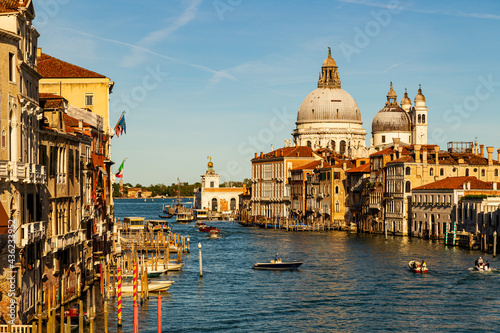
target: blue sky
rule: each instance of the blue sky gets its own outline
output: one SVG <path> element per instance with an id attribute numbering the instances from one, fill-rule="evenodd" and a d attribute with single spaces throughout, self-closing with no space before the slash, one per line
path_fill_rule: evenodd
<path id="1" fill-rule="evenodd" d="M 127 0 L 119 1 L 34 0 L 37 16 L 34 23 L 41 35 L 39 45 L 47 54 L 108 76 L 115 84 L 110 103 L 111 124 L 116 123 L 122 111 L 126 110 L 127 134 L 112 140 L 112 152 L 116 170 L 125 156 L 124 181 L 144 185 L 176 182 L 177 177 L 186 182 L 199 181 L 206 168 L 207 156 L 212 156 L 215 170 L 226 180 L 238 181 L 251 176 L 251 159 L 254 153 L 282 147 L 295 127 L 296 115 L 302 101 L 316 86 L 321 65 L 330 46 L 338 67 L 343 89 L 350 93 L 359 105 L 367 136 L 366 145 L 370 143 L 372 118 L 384 105 L 391 80 L 400 100 L 406 87 L 412 101 L 421 83 L 429 111 L 429 143 L 439 144 L 445 150 L 447 141 L 473 141 L 477 136 L 479 143 L 499 148 L 500 60 L 500 2 L 495 0 L 478 1 L 394 1 L 344 0 L 338 1 L 197 0 L 169 1 L 151 0 L 147 2 Z"/>

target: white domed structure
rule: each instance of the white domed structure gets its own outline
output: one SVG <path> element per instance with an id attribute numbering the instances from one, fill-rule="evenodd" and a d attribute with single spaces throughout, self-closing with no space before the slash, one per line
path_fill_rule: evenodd
<path id="1" fill-rule="evenodd" d="M 328 56 L 323 63 L 318 82 L 318 88 L 311 92 L 303 101 L 299 109 L 297 117 L 296 128 L 293 133 L 295 144 L 301 146 L 309 146 L 314 149 L 328 148 L 353 158 L 367 156 L 368 152 L 365 146 L 365 138 L 366 132 L 362 127 L 361 115 L 358 105 L 351 95 L 341 88 L 341 82 L 338 75 L 336 62 L 331 56 L 330 47 Z"/>
<path id="2" fill-rule="evenodd" d="M 394 90 L 391 82 L 390 90 L 387 96 L 387 101 L 385 105 L 375 116 L 372 123 L 372 128 L 373 142 L 374 146 L 379 146 L 393 142 L 393 138 L 399 138 L 400 142 L 410 144 L 412 143 L 412 123 L 409 114 L 403 109 L 399 105 L 397 101 L 397 96 Z"/>

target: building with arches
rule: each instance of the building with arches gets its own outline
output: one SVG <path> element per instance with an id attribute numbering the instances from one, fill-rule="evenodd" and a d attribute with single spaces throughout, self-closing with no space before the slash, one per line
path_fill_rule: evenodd
<path id="1" fill-rule="evenodd" d="M 244 187 L 220 187 L 220 175 L 216 174 L 214 170 L 214 165 L 210 158 L 210 160 L 207 165 L 207 170 L 205 174 L 201 176 L 201 188 L 198 188 L 195 192 L 195 209 L 207 209 L 213 214 L 227 212 L 235 213 L 239 206 L 239 197 L 244 191 Z"/>
<path id="2" fill-rule="evenodd" d="M 307 146 L 315 150 L 321 148 L 329 148 L 335 152 L 353 158 L 369 156 L 365 143 L 366 132 L 362 127 L 361 113 L 355 100 L 350 94 L 341 88 L 341 83 L 338 72 L 338 68 L 329 48 L 328 56 L 322 65 L 316 89 L 309 94 L 303 101 L 299 109 L 297 117 L 296 128 L 292 133 L 296 146 Z"/>

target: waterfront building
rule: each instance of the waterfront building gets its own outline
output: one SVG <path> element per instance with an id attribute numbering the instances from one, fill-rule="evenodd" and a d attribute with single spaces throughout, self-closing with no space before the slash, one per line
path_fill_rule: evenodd
<path id="1" fill-rule="evenodd" d="M 114 163 L 111 159 L 111 139 L 114 134 L 114 129 L 110 126 L 109 107 L 109 100 L 114 84 L 109 78 L 103 75 L 45 54 L 39 48 L 37 49 L 38 71 L 42 76 L 40 80 L 40 92 L 61 96 L 76 108 L 87 110 L 87 113 L 99 116 L 93 118 L 97 123 L 96 130 L 91 132 L 93 143 L 91 151 L 91 165 L 94 175 L 95 203 L 93 213 L 95 220 L 94 250 L 98 252 L 110 262 L 113 259 L 109 257 L 107 242 L 111 242 L 114 219 L 112 211 L 113 202 L 112 193 L 112 178 L 111 167 Z"/>
<path id="2" fill-rule="evenodd" d="M 369 192 L 372 211 L 368 214 L 367 218 L 372 218 L 376 220 L 374 232 L 384 232 L 386 227 L 389 232 L 398 235 L 407 235 L 410 229 L 409 225 L 412 188 L 422 186 L 448 177 L 469 176 L 474 176 L 485 182 L 496 182 L 500 181 L 499 175 L 500 165 L 498 161 L 493 160 L 493 147 L 487 147 L 488 157 L 483 156 L 483 147 L 480 152 L 476 149 L 472 152 L 456 150 L 454 143 L 450 143 L 448 151 L 441 151 L 439 146 L 433 145 L 403 145 L 395 138 L 395 144 L 391 147 L 371 155 L 371 161 L 374 165 L 370 180 L 372 188 Z"/>
<path id="3" fill-rule="evenodd" d="M 347 183 L 346 192 L 347 196 L 346 201 L 346 206 L 349 210 L 349 213 L 347 217 L 348 221 L 355 223 L 357 227 L 364 231 L 369 231 L 368 226 L 361 222 L 366 221 L 361 218 L 368 213 L 368 203 L 367 196 L 362 195 L 370 177 L 370 166 L 369 159 L 359 160 L 358 166 L 346 171 L 347 175 Z M 356 159 L 355 162 L 358 162 Z"/>
<path id="4" fill-rule="evenodd" d="M 263 218 L 272 219 L 273 217 L 286 218 L 290 217 L 291 203 L 291 190 L 290 188 L 291 170 L 303 166 L 312 162 L 321 160 L 321 156 L 314 153 L 310 146 L 287 146 L 268 153 L 257 155 L 251 160 L 252 164 L 252 211 L 251 215 L 255 218 Z"/>
<path id="5" fill-rule="evenodd" d="M 220 176 L 214 170 L 214 163 L 210 160 L 207 165 L 207 170 L 205 174 L 201 176 L 201 188 L 197 189 L 195 193 L 195 209 L 206 209 L 212 212 L 212 214 L 217 213 L 225 213 L 223 212 L 235 213 L 240 205 L 239 200 L 240 196 L 244 191 L 244 187 L 220 187 Z"/>
<path id="6" fill-rule="evenodd" d="M 491 195 L 499 193 L 495 190 L 493 193 L 494 186 L 490 183 L 479 180 L 475 177 L 471 176 L 462 176 L 458 177 L 448 177 L 444 179 L 414 188 L 412 192 L 411 210 L 410 217 L 410 233 L 412 236 L 428 238 L 444 238 L 447 230 L 469 231 L 475 233 L 479 231 L 476 224 L 472 231 L 467 226 L 463 224 L 463 214 L 456 214 L 463 208 L 468 211 L 468 204 L 462 202 L 463 197 L 471 195 L 487 193 Z M 471 215 L 466 213 L 467 217 L 465 220 L 470 221 Z M 455 228 L 453 221 L 459 222 Z M 460 221 L 456 218 L 460 215 Z"/>
<path id="7" fill-rule="evenodd" d="M 314 170 L 323 163 L 321 160 L 317 160 L 290 170 L 290 189 L 291 209 L 290 213 L 291 217 L 301 220 L 313 220 L 312 212 L 314 211 L 312 206 L 311 199 L 313 191 L 312 189 L 311 178 L 314 174 Z"/>
<path id="8" fill-rule="evenodd" d="M 38 258 L 44 243 L 44 232 L 47 215 L 47 197 L 44 191 L 44 185 L 47 176 L 46 169 L 39 162 L 39 136 L 38 123 L 41 114 L 38 99 L 38 80 L 36 51 L 39 34 L 32 24 L 35 14 L 33 3 L 29 0 L 23 1 L 0 1 L 0 249 L 0 286 L 10 285 L 5 278 L 15 278 L 16 323 L 24 322 L 33 315 L 39 292 L 39 285 L 34 283 L 41 279 L 41 264 Z M 10 320 L 7 316 L 11 300 L 6 289 L 2 290 L 0 302 L 0 322 Z M 10 247 L 15 253 L 6 250 L 10 225 L 14 232 L 15 246 Z"/>
<path id="9" fill-rule="evenodd" d="M 315 150 L 321 148 L 328 148 L 335 152 L 352 158 L 368 156 L 368 151 L 365 145 L 365 138 L 366 132 L 362 127 L 362 123 L 360 110 L 354 98 L 347 92 L 341 88 L 341 83 L 338 72 L 338 68 L 329 48 L 328 56 L 323 63 L 319 77 L 317 88 L 306 97 L 300 106 L 297 117 L 296 128 L 293 132 L 294 141 L 296 146 L 307 146 Z"/>

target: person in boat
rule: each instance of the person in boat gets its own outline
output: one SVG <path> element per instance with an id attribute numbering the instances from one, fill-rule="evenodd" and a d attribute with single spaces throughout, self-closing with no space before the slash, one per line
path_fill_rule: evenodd
<path id="1" fill-rule="evenodd" d="M 279 260 L 279 253 L 276 253 L 275 262 L 278 262 Z"/>
<path id="2" fill-rule="evenodd" d="M 488 261 L 486 261 L 486 263 L 484 265 L 485 268 L 488 269 L 490 268 L 490 265 Z"/>
<path id="3" fill-rule="evenodd" d="M 422 259 L 421 265 L 422 269 L 425 269 L 426 267 L 426 262 L 423 260 Z"/>
<path id="4" fill-rule="evenodd" d="M 483 260 L 482 257 L 479 257 L 478 261 L 478 265 L 482 266 L 481 265 L 483 264 Z"/>
<path id="5" fill-rule="evenodd" d="M 476 267 L 479 266 L 478 261 L 478 259 L 475 260 L 475 265 Z"/>

